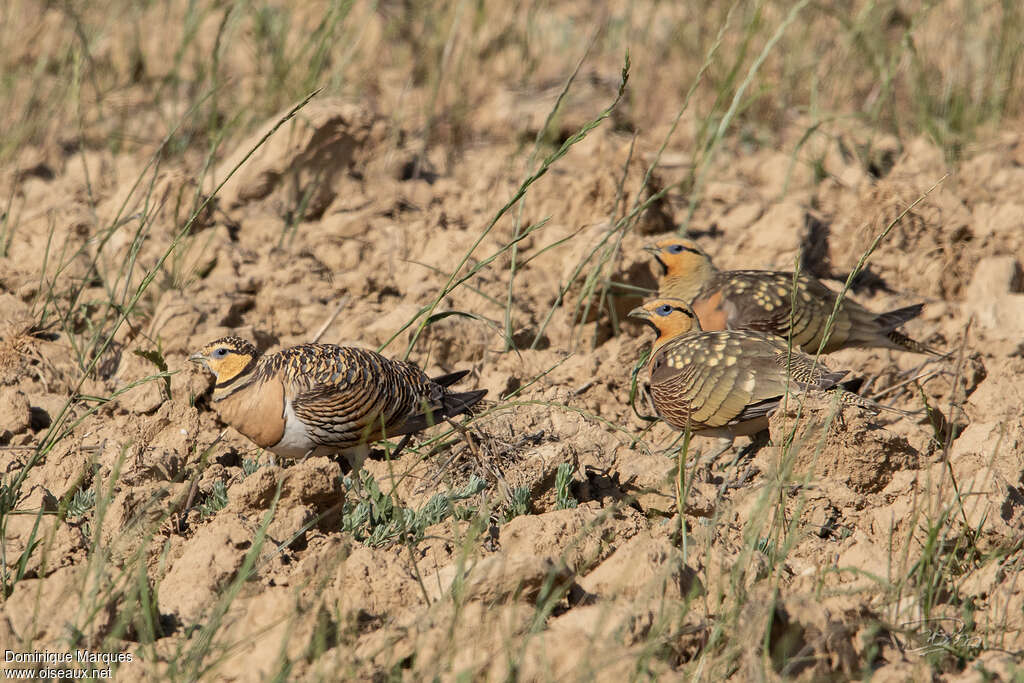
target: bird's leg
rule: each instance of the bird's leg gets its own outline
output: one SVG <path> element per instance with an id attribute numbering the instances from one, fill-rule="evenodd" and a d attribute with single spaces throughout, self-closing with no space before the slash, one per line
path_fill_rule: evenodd
<path id="1" fill-rule="evenodd" d="M 712 468 L 714 464 L 720 456 L 732 447 L 734 439 L 733 437 L 725 436 L 713 439 L 718 443 L 719 447 L 711 455 L 706 455 L 702 452 L 700 458 L 701 464 L 705 470 L 708 482 L 713 480 L 713 472 Z"/>
<path id="2" fill-rule="evenodd" d="M 763 430 L 750 436 L 751 442 L 739 451 L 729 467 L 734 466 L 745 460 L 752 459 L 770 440 L 770 432 L 767 430 Z M 748 463 L 746 467 L 728 484 L 728 488 L 737 488 L 750 478 L 757 470 L 752 464 Z"/>
<path id="3" fill-rule="evenodd" d="M 755 455 L 765 446 L 770 442 L 770 432 L 766 429 L 749 436 L 750 438 L 750 443 L 740 450 L 731 465 L 735 465 L 743 460 L 751 458 Z"/>
<path id="4" fill-rule="evenodd" d="M 403 436 L 403 437 L 395 448 L 391 453 L 389 457 L 390 459 L 394 459 L 398 457 L 411 440 L 412 434 L 407 434 Z"/>
<path id="5" fill-rule="evenodd" d="M 712 462 L 718 459 L 721 455 L 731 448 L 734 442 L 734 438 L 726 436 L 714 439 L 719 443 L 719 448 L 713 452 L 714 453 L 706 458 Z"/>
<path id="6" fill-rule="evenodd" d="M 343 454 L 350 466 L 353 479 L 358 482 L 359 480 L 358 473 L 369 453 L 369 446 L 366 444 L 362 444 L 345 450 Z"/>

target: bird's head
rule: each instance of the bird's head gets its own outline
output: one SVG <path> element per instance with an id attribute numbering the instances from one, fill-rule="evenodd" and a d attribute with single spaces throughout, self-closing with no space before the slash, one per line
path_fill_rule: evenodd
<path id="1" fill-rule="evenodd" d="M 712 259 L 693 240 L 677 236 L 673 236 L 660 240 L 643 248 L 654 256 L 661 269 L 662 277 L 675 278 L 686 276 L 702 268 L 710 268 Z"/>
<path id="2" fill-rule="evenodd" d="M 236 337 L 225 337 L 206 344 L 202 349 L 189 357 L 190 361 L 202 364 L 215 375 L 219 385 L 228 382 L 244 372 L 259 355 L 255 346 L 246 340 Z"/>
<path id="3" fill-rule="evenodd" d="M 666 298 L 659 298 L 647 302 L 631 311 L 628 315 L 654 328 L 658 333 L 658 337 L 654 344 L 652 351 L 671 339 L 693 332 L 700 332 L 701 328 L 698 320 L 691 307 L 682 300 Z"/>

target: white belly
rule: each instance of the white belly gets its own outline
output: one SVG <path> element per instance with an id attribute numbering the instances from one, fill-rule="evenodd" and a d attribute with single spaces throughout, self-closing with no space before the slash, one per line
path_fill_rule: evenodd
<path id="1" fill-rule="evenodd" d="M 320 445 L 316 444 L 310 437 L 307 427 L 295 414 L 290 401 L 286 400 L 284 413 L 285 421 L 285 428 L 281 439 L 268 449 L 279 457 L 287 459 L 296 459 L 311 456 L 329 455 L 339 453 L 348 459 L 354 471 L 360 468 L 369 451 L 369 446 L 364 444 L 346 449 Z"/>
<path id="2" fill-rule="evenodd" d="M 286 399 L 284 412 L 285 424 L 284 433 L 279 441 L 268 449 L 278 456 L 293 459 L 305 456 L 309 451 L 317 446 L 311 439 L 306 426 L 295 414 L 290 401 Z M 325 454 L 329 449 L 320 447 Z"/>

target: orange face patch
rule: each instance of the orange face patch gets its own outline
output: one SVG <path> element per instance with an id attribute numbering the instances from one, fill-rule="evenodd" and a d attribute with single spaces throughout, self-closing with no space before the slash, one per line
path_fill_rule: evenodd
<path id="1" fill-rule="evenodd" d="M 222 359 L 218 359 L 207 355 L 206 362 L 211 371 L 217 376 L 218 383 L 223 383 L 229 381 L 238 375 L 247 367 L 251 360 L 250 356 L 232 352 Z"/>
<path id="2" fill-rule="evenodd" d="M 663 249 L 658 253 L 658 258 L 665 267 L 667 278 L 676 278 L 685 277 L 697 271 L 706 265 L 709 260 L 707 256 L 702 253 L 696 253 L 684 250 L 678 253 L 672 253 Z"/>
<path id="3" fill-rule="evenodd" d="M 661 298 L 646 303 L 641 307 L 647 314 L 644 319 L 655 327 L 659 334 L 652 348 L 652 353 L 669 340 L 692 331 L 700 329 L 695 316 L 686 302 L 677 299 Z"/>

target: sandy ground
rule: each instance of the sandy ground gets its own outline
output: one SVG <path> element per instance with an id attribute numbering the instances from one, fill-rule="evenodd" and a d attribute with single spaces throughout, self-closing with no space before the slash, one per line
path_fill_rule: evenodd
<path id="1" fill-rule="evenodd" d="M 940 361 L 897 351 L 845 350 L 825 362 L 865 379 L 868 394 L 901 384 L 882 399 L 905 410 L 934 409 L 932 416 L 867 415 L 849 407 L 829 430 L 830 405 L 815 401 L 772 418 L 775 444 L 798 424 L 791 458 L 773 444 L 732 465 L 743 439 L 714 464 L 698 461 L 715 443 L 694 438 L 682 512 L 676 508 L 674 432 L 638 418 L 628 403 L 632 369 L 651 337 L 623 315 L 644 297 L 613 283 L 653 288 L 656 276 L 642 246 L 684 223 L 690 197 L 673 189 L 629 230 L 601 243 L 632 205 L 670 119 L 656 122 L 634 140 L 627 107 L 588 136 L 529 190 L 520 225 L 544 224 L 518 244 L 518 271 L 509 289 L 515 210 L 474 248 L 483 229 L 524 178 L 522 140 L 494 132 L 552 106 L 557 90 L 517 106 L 513 91 L 498 89 L 473 123 L 474 142 L 454 156 L 438 145 L 419 158 L 399 121 L 368 103 L 319 95 L 240 168 L 169 259 L 158 265 L 198 196 L 204 197 L 280 117 L 217 157 L 216 170 L 199 180 L 199 158 L 174 159 L 147 175 L 148 155 L 95 146 L 28 149 L 3 172 L 3 196 L 14 193 L 18 224 L 0 270 L 0 472 L 12 482 L 75 391 L 67 435 L 28 471 L 14 509 L 62 511 L 77 489 L 96 490 L 102 503 L 79 517 L 52 515 L 10 515 L 4 531 L 9 569 L 33 538 L 42 541 L 0 609 L 0 641 L 39 650 L 81 645 L 137 653 L 123 677 L 181 675 L 181 660 L 224 606 L 205 677 L 255 681 L 283 669 L 296 677 L 480 676 L 566 679 L 691 672 L 702 656 L 735 664 L 715 672 L 742 679 L 766 665 L 781 677 L 847 677 L 871 669 L 879 680 L 905 680 L 935 671 L 944 681 L 1008 671 L 1024 644 L 1024 594 L 1019 569 L 1024 503 L 1024 281 L 1024 133 L 1004 132 L 950 164 L 930 141 L 870 135 L 882 165 L 868 167 L 850 150 L 866 143 L 867 131 L 837 126 L 791 154 L 807 123 L 795 120 L 772 147 L 730 143 L 715 162 L 688 228 L 721 267 L 792 269 L 796 262 L 837 289 L 875 235 L 931 187 L 874 254 L 851 296 L 878 311 L 925 301 L 924 314 L 905 328 L 913 337 L 952 354 Z M 405 352 L 416 326 L 399 330 L 436 297 L 466 254 L 469 268 L 497 256 L 441 301 L 436 312 L 467 312 L 437 319 L 421 334 L 409 357 L 430 372 L 472 370 L 463 386 L 488 388 L 488 403 L 465 429 L 386 461 L 381 450 L 365 469 L 404 506 L 418 510 L 435 494 L 465 487 L 478 476 L 487 487 L 462 503 L 491 511 L 470 520 L 450 518 L 426 529 L 423 541 L 368 546 L 343 529 L 338 505 L 346 494 L 338 463 L 323 457 L 281 467 L 215 417 L 208 398 L 212 380 L 185 358 L 209 340 L 232 332 L 270 350 L 310 340 L 326 324 L 320 341 Z M 82 385 L 80 356 L 104 301 L 132 292 L 154 268 L 157 275 Z M 613 100 L 617 72 L 602 68 L 562 116 L 569 131 Z M 142 624 L 117 619 L 142 585 L 153 591 L 161 638 L 144 643 Z M 655 190 L 687 174 L 688 133 L 669 142 Z M 916 651 L 940 618 L 963 640 L 955 654 Z M 597 280 L 610 295 L 584 315 L 581 280 L 608 254 Z M 571 463 L 573 508 L 559 509 L 554 480 L 560 464 Z M 136 352 L 159 348 L 171 379 L 131 385 L 159 370 Z M 529 490 L 530 512 L 508 519 L 512 490 Z M 766 642 L 765 658 L 736 654 L 747 642 Z M 227 506 L 204 513 L 221 481 Z M 518 351 L 506 351 L 505 317 L 511 291 L 511 339 Z M 34 330 L 44 305 L 56 328 Z M 231 583 L 249 561 L 257 563 L 248 582 Z M 248 557 L 271 510 L 258 557 Z M 112 402 L 90 400 L 127 389 Z"/>

